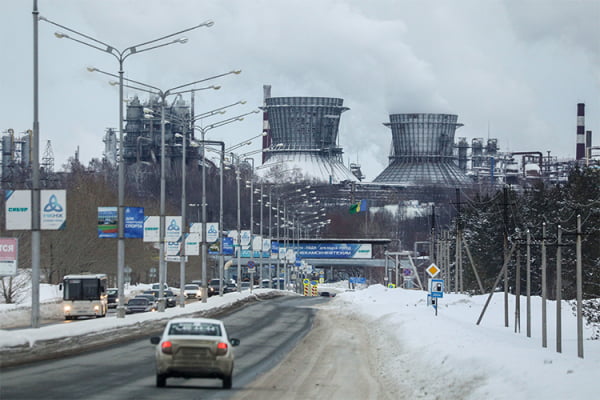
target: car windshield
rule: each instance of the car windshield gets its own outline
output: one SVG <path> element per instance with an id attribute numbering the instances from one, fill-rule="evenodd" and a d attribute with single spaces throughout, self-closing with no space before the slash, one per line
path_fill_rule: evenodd
<path id="1" fill-rule="evenodd" d="M 196 285 L 186 285 L 184 288 L 184 290 L 196 290 L 200 287 Z"/>
<path id="2" fill-rule="evenodd" d="M 108 295 L 116 295 L 118 293 L 117 289 L 109 289 L 107 292 Z"/>
<path id="3" fill-rule="evenodd" d="M 206 322 L 177 322 L 171 324 L 168 333 L 170 335 L 193 335 L 216 336 L 221 336 L 221 328 L 219 324 L 217 324 Z"/>

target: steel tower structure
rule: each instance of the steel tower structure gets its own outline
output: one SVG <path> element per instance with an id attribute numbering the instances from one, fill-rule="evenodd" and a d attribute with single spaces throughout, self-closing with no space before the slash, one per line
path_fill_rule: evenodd
<path id="1" fill-rule="evenodd" d="M 390 114 L 390 121 L 383 124 L 392 129 L 392 148 L 388 167 L 372 182 L 405 186 L 461 186 L 466 185 L 470 182 L 468 178 L 455 164 L 453 152 L 455 131 L 464 124 L 457 123 L 458 116 L 450 114 L 418 113 L 414 114 Z"/>
<path id="2" fill-rule="evenodd" d="M 264 143 L 270 143 L 270 147 L 265 149 L 265 159 L 262 169 L 265 170 L 271 166 L 284 170 L 297 169 L 307 178 L 321 182 L 338 183 L 344 181 L 357 181 L 356 177 L 348 168 L 344 166 L 342 157 L 343 151 L 338 145 L 339 126 L 341 114 L 349 108 L 343 106 L 343 99 L 323 97 L 267 97 L 262 108 L 266 115 L 268 120 L 265 125 L 268 130 L 268 138 Z"/>

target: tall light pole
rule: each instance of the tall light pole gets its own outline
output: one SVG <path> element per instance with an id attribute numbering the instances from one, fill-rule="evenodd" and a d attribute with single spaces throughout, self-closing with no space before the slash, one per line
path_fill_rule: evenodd
<path id="1" fill-rule="evenodd" d="M 206 208 L 206 197 L 205 174 L 205 136 L 207 131 L 231 123 L 243 120 L 245 116 L 259 112 L 258 109 L 250 112 L 246 113 L 214 123 L 205 127 L 194 127 L 201 132 L 201 138 L 202 176 L 202 225 L 201 244 L 202 252 L 201 256 L 202 268 L 202 302 L 207 302 L 208 287 L 207 276 L 207 245 L 205 228 L 207 223 Z M 222 229 L 221 225 L 219 228 Z"/>
<path id="2" fill-rule="evenodd" d="M 210 27 L 215 23 L 209 20 L 197 25 L 168 35 L 119 50 L 115 47 L 92 37 L 52 21 L 39 15 L 39 19 L 77 35 L 75 38 L 60 32 L 55 33 L 56 38 L 65 38 L 109 54 L 117 59 L 119 66 L 118 76 L 119 80 L 119 144 L 118 183 L 118 220 L 117 273 L 119 302 L 117 308 L 117 318 L 124 318 L 125 314 L 124 279 L 125 254 L 124 231 L 124 212 L 125 170 L 123 145 L 124 141 L 123 116 L 123 79 L 124 71 L 123 66 L 124 62 L 129 56 L 176 43 L 187 43 L 187 38 L 181 38 L 159 44 L 159 42 L 201 27 Z M 35 240 L 32 240 L 33 248 Z M 39 251 L 39 239 L 38 241 L 38 253 Z"/>
<path id="3" fill-rule="evenodd" d="M 241 249 L 242 251 L 241 244 L 241 220 L 240 197 L 240 172 L 238 163 L 235 163 L 236 182 L 237 190 L 237 240 L 238 244 L 237 267 L 237 280 L 238 290 L 240 290 L 241 284 Z M 234 155 L 232 153 L 232 160 Z"/>
<path id="4" fill-rule="evenodd" d="M 32 261 L 32 301 L 31 324 L 31 328 L 39 328 L 40 302 L 40 293 L 39 289 L 40 281 L 40 244 L 41 240 L 40 223 L 40 185 L 39 162 L 39 122 L 38 71 L 38 13 L 37 0 L 34 0 L 32 13 L 33 17 L 33 127 L 32 150 L 32 159 L 31 163 L 32 167 L 32 229 L 31 243 Z"/>
<path id="5" fill-rule="evenodd" d="M 184 88 L 202 82 L 232 73 L 240 73 L 235 71 L 200 80 L 195 81 L 169 89 L 163 90 L 151 85 L 129 79 L 126 80 L 145 87 L 119 84 L 122 86 L 154 94 L 159 96 L 161 100 L 161 147 L 160 184 L 160 201 L 159 246 L 159 297 L 158 312 L 165 312 L 164 286 L 166 282 L 166 272 L 165 239 L 166 230 L 165 217 L 166 191 L 166 171 L 165 138 L 166 134 L 165 129 L 165 108 L 166 100 L 168 96 L 208 89 L 218 89 L 221 87 L 213 85 L 208 87 L 180 90 Z M 108 74 L 95 68 L 94 68 L 89 70 Z M 203 301 L 205 301 L 205 293 L 202 294 Z M 204 236 L 204 228 L 202 234 Z"/>
<path id="6" fill-rule="evenodd" d="M 254 239 L 253 230 L 254 219 L 253 214 L 253 201 L 254 195 L 253 197 L 254 191 L 253 185 L 254 173 L 254 158 L 245 158 L 244 161 L 246 162 L 251 161 L 251 174 L 249 183 L 250 195 L 250 237 L 251 259 L 252 259 L 254 255 L 253 240 Z M 254 272 L 250 272 L 250 278 L 251 282 L 250 289 L 252 292 L 252 287 L 254 283 Z M 241 292 L 241 285 L 238 285 L 238 292 Z"/>

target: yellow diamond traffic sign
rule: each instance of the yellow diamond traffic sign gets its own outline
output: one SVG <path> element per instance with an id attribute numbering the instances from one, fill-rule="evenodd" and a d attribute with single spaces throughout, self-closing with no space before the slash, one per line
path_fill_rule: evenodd
<path id="1" fill-rule="evenodd" d="M 440 272 L 440 270 L 435 264 L 431 264 L 427 269 L 426 267 L 426 271 L 429 275 L 429 276 L 433 278 L 434 277 Z"/>

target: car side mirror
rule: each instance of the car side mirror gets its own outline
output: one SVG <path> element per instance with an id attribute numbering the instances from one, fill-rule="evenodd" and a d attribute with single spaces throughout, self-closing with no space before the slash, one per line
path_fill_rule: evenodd
<path id="1" fill-rule="evenodd" d="M 240 344 L 240 340 L 236 338 L 230 338 L 229 340 L 232 346 L 234 347 L 239 345 Z"/>
<path id="2" fill-rule="evenodd" d="M 154 336 L 150 338 L 150 342 L 155 345 L 160 343 L 161 337 L 159 336 Z"/>

